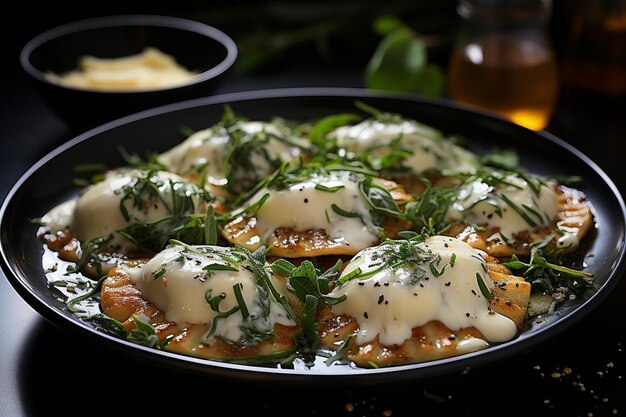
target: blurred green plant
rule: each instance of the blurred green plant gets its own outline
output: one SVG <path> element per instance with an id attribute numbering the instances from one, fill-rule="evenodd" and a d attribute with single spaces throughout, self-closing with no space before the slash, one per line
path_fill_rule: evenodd
<path id="1" fill-rule="evenodd" d="M 445 79 L 443 72 L 439 66 L 428 62 L 427 47 L 427 39 L 421 36 L 409 27 L 401 20 L 394 16 L 381 16 L 374 21 L 373 26 L 374 31 L 383 37 L 376 49 L 365 70 L 365 85 L 371 89 L 416 93 L 433 97 L 441 97 L 444 91 Z"/>

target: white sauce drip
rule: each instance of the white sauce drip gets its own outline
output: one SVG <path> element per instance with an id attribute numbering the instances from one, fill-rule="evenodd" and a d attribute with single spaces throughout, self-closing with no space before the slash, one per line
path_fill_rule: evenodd
<path id="1" fill-rule="evenodd" d="M 359 189 L 359 184 L 360 177 L 350 172 L 342 171 L 333 173 L 328 177 L 314 177 L 308 180 L 291 186 L 283 190 L 261 189 L 246 205 L 253 204 L 261 199 L 264 195 L 269 194 L 268 198 L 256 213 L 257 225 L 262 242 L 266 242 L 278 228 L 283 227 L 292 228 L 297 231 L 304 231 L 316 229 L 323 229 L 332 240 L 355 249 L 355 252 L 374 244 L 378 241 L 378 228 L 373 224 L 369 206 Z M 360 217 L 346 217 L 335 212 L 332 208 L 333 204 L 346 211 L 357 213 Z M 317 184 L 330 188 L 340 186 L 344 187 L 333 192 L 322 191 L 315 188 Z M 248 242 L 254 244 L 260 242 Z"/>
<path id="2" fill-rule="evenodd" d="M 123 187 L 133 184 L 137 179 L 146 175 L 141 171 L 133 170 L 127 171 L 123 170 L 114 172 L 103 181 L 90 186 L 77 200 L 73 214 L 70 228 L 80 242 L 86 242 L 95 237 L 108 235 L 114 232 L 125 228 L 138 221 L 149 222 L 158 220 L 171 215 L 168 207 L 159 200 L 150 200 L 151 204 L 141 209 L 133 208 L 132 199 L 126 200 L 124 204 L 129 215 L 128 222 L 124 217 L 120 208 L 120 202 L 124 195 Z M 189 181 L 175 174 L 159 171 L 152 178 L 151 182 L 162 181 L 159 191 L 162 198 L 171 205 L 172 197 L 172 190 L 170 181 L 184 183 L 194 187 Z M 201 212 L 203 208 L 199 196 L 193 196 L 195 212 Z M 116 242 L 111 244 L 123 244 L 122 236 L 116 236 Z"/>
<path id="3" fill-rule="evenodd" d="M 167 166 L 169 170 L 180 175 L 186 175 L 195 168 L 203 166 L 204 174 L 208 182 L 214 185 L 223 186 L 227 184 L 227 171 L 226 158 L 230 150 L 229 144 L 230 138 L 223 130 L 209 128 L 193 134 L 180 144 L 160 155 L 159 160 Z M 297 161 L 301 154 L 300 149 L 285 143 L 270 136 L 267 142 L 252 154 L 251 162 L 260 178 L 268 175 L 272 172 L 272 167 L 265 157 L 264 151 L 269 158 L 291 163 Z M 240 122 L 238 126 L 245 134 L 252 135 L 264 132 L 279 136 L 284 136 L 286 132 L 281 132 L 277 127 L 270 123 L 254 121 L 250 122 Z M 296 137 L 290 139 L 296 141 Z"/>
<path id="4" fill-rule="evenodd" d="M 391 143 L 399 138 L 402 147 L 414 153 L 403 161 L 403 166 L 410 168 L 413 173 L 419 174 L 430 169 L 445 169 L 457 172 L 473 172 L 478 164 L 472 153 L 441 138 L 441 133 L 431 128 L 421 125 L 416 122 L 406 121 L 399 123 L 385 123 L 374 120 L 367 120 L 353 126 L 342 126 L 330 134 L 337 138 L 338 146 L 349 152 L 367 152 L 376 157 L 381 157 L 389 152 Z"/>
<path id="5" fill-rule="evenodd" d="M 143 297 L 152 303 L 165 313 L 167 319 L 178 323 L 183 326 L 190 324 L 212 324 L 217 312 L 213 310 L 204 296 L 210 289 L 212 296 L 225 295 L 219 306 L 219 312 L 226 312 L 239 305 L 236 298 L 233 286 L 240 283 L 242 296 L 250 315 L 245 321 L 240 311 L 217 320 L 215 334 L 232 341 L 238 342 L 243 338 L 242 325 L 260 332 L 270 332 L 276 323 L 291 326 L 295 325 L 279 303 L 269 299 L 265 292 L 257 287 L 255 276 L 252 272 L 240 266 L 237 271 L 203 271 L 204 267 L 210 264 L 230 265 L 213 252 L 218 252 L 232 257 L 229 248 L 201 246 L 192 246 L 193 251 L 184 250 L 181 246 L 170 246 L 158 254 L 142 267 L 130 270 L 130 276 L 142 293 Z M 269 313 L 265 318 L 263 303 L 269 304 Z M 279 290 L 285 286 L 275 285 Z M 162 273 L 157 279 L 154 275 Z"/>
<path id="6" fill-rule="evenodd" d="M 538 227 L 551 225 L 558 214 L 558 200 L 554 191 L 549 186 L 541 185 L 537 196 L 526 181 L 516 176 L 506 176 L 506 181 L 516 185 L 522 189 L 509 185 L 489 186 L 478 179 L 462 187 L 455 202 L 449 206 L 446 216 L 446 220 L 459 220 L 469 224 L 484 225 L 488 228 L 500 228 L 500 232 L 509 238 L 516 233 L 534 228 L 521 215 L 497 195 L 504 195 L 525 212 L 528 216 Z M 501 207 L 501 215 L 498 214 L 496 207 Z M 536 214 L 523 206 L 531 208 Z"/>
<path id="7" fill-rule="evenodd" d="M 359 328 L 356 338 L 358 345 L 373 341 L 378 335 L 381 345 L 399 345 L 411 337 L 412 329 L 437 319 L 453 331 L 474 326 L 484 335 L 487 341 L 498 342 L 509 340 L 518 332 L 513 320 L 489 310 L 489 300 L 482 295 L 476 276 L 477 272 L 489 290 L 495 285 L 486 270 L 486 263 L 477 251 L 459 239 L 434 235 L 417 247 L 441 256 L 441 262 L 436 266 L 439 271 L 447 264 L 444 273 L 436 278 L 427 265 L 406 264 L 395 269 L 387 268 L 361 280 L 357 277 L 332 291 L 330 295 L 337 297 L 347 294 L 346 300 L 332 307 L 334 314 L 346 314 L 357 320 Z M 346 266 L 339 279 L 360 267 L 362 274 L 378 269 L 385 256 L 385 248 L 394 247 L 382 245 L 363 250 Z M 410 283 L 410 278 L 416 267 L 423 269 L 426 274 L 418 283 Z M 454 266 L 449 265 L 453 254 L 457 254 Z"/>

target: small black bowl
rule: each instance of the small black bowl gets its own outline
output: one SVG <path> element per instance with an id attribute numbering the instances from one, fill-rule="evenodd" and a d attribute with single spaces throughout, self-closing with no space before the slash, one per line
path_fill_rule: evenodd
<path id="1" fill-rule="evenodd" d="M 145 15 L 125 15 L 96 18 L 74 22 L 51 29 L 30 40 L 22 49 L 20 59 L 23 69 L 32 77 L 46 101 L 70 126 L 76 129 L 85 129 L 125 115 L 164 104 L 208 95 L 219 76 L 232 66 L 237 56 L 237 49 L 233 39 L 217 29 L 199 22 L 174 17 Z M 75 69 L 81 56 L 90 55 L 105 58 L 115 58 L 140 53 L 145 47 L 154 47 L 174 57 L 180 65 L 198 73 L 186 83 L 164 88 L 134 90 L 112 91 L 68 87 L 49 80 L 45 73 L 51 72 L 59 74 Z"/>

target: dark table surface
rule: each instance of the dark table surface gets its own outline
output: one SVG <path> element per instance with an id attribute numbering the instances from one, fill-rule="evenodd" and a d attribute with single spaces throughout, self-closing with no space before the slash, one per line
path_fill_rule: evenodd
<path id="1" fill-rule="evenodd" d="M 179 414 L 192 410 L 221 415 L 231 412 L 236 415 L 366 415 L 379 416 L 428 415 L 452 412 L 468 415 L 511 415 L 600 416 L 626 413 L 626 358 L 623 350 L 626 343 L 626 313 L 623 308 L 626 297 L 626 281 L 622 281 L 602 305 L 582 320 L 550 340 L 503 362 L 433 379 L 371 387 L 293 387 L 251 384 L 183 373 L 134 360 L 122 353 L 104 348 L 93 341 L 78 337 L 48 323 L 23 301 L 2 275 L 0 279 L 0 415 L 6 416 L 63 414 L 162 415 L 169 411 Z M 3 70 L 5 81 L 0 98 L 0 195 L 4 195 L 26 169 L 49 151 L 75 134 L 42 103 L 25 76 L 16 65 Z M 548 129 L 583 151 L 610 175 L 623 193 L 626 187 L 622 164 L 625 155 L 626 123 L 622 114 L 626 100 L 592 96 L 573 91 L 564 91 L 557 111 Z M 243 77 L 231 72 L 220 85 L 218 93 L 289 86 L 361 86 L 360 72 L 355 68 L 302 68 L 297 65 L 269 75 Z"/>

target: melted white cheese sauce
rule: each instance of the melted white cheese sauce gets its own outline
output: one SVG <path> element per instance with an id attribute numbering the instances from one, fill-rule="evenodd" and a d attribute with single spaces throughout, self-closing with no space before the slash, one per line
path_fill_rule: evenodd
<path id="1" fill-rule="evenodd" d="M 214 334 L 235 342 L 241 341 L 244 336 L 242 326 L 261 332 L 270 332 L 276 323 L 291 326 L 296 325 L 288 316 L 281 304 L 270 299 L 265 291 L 257 285 L 254 273 L 240 265 L 236 271 L 225 270 L 205 271 L 207 265 L 217 265 L 232 266 L 221 257 L 233 257 L 229 248 L 213 246 L 192 246 L 190 250 L 174 245 L 159 253 L 142 267 L 130 271 L 131 278 L 140 290 L 144 298 L 152 303 L 165 313 L 167 320 L 176 322 L 183 326 L 190 324 L 207 324 L 211 326 L 216 316 L 239 306 L 233 286 L 240 285 L 241 294 L 250 316 L 244 320 L 241 310 L 226 317 L 217 320 Z M 219 312 L 213 310 L 206 298 L 207 291 L 210 291 L 210 297 L 223 296 L 218 308 Z M 276 288 L 284 291 L 284 284 L 282 288 L 272 277 Z"/>
<path id="2" fill-rule="evenodd" d="M 62 203 L 52 209 L 41 218 L 41 222 L 53 233 L 70 229 L 75 208 L 77 201 L 77 197 Z"/>
<path id="3" fill-rule="evenodd" d="M 367 120 L 353 126 L 343 126 L 334 131 L 329 135 L 336 137 L 338 146 L 349 152 L 367 152 L 376 157 L 380 157 L 390 152 L 392 142 L 398 140 L 402 148 L 413 153 L 402 162 L 404 167 L 410 168 L 411 172 L 418 174 L 431 169 L 445 169 L 459 172 L 466 171 L 473 172 L 477 165 L 476 158 L 472 153 L 441 138 L 441 133 L 435 130 L 411 121 L 406 121 L 399 123 L 385 123 L 374 120 Z"/>
<path id="4" fill-rule="evenodd" d="M 195 133 L 175 147 L 160 155 L 159 160 L 167 166 L 169 170 L 180 175 L 186 175 L 200 166 L 208 182 L 214 185 L 221 186 L 226 185 L 227 165 L 226 159 L 231 149 L 229 145 L 230 137 L 223 129 L 209 128 Z M 301 153 L 298 147 L 291 146 L 275 138 L 270 135 L 284 136 L 285 132 L 280 131 L 277 127 L 270 123 L 253 121 L 251 122 L 239 122 L 238 127 L 247 135 L 254 135 L 263 132 L 270 134 L 267 142 L 253 152 L 250 159 L 256 174 L 261 178 L 271 173 L 272 167 L 266 156 L 273 160 L 277 159 L 283 162 L 294 162 L 300 157 Z M 252 167 L 243 167 L 243 171 Z M 294 137 L 290 139 L 297 141 Z"/>
<path id="5" fill-rule="evenodd" d="M 506 180 L 514 185 L 499 185 L 494 187 L 484 183 L 480 180 L 476 180 L 462 187 L 454 203 L 450 205 L 446 214 L 446 219 L 463 221 L 467 224 L 483 225 L 489 228 L 500 228 L 500 232 L 509 238 L 513 235 L 522 231 L 553 224 L 559 211 L 557 194 L 548 186 L 541 185 L 538 194 L 533 191 L 526 181 L 516 176 L 506 176 Z M 505 196 L 517 206 L 534 223 L 530 223 L 523 216 L 499 196 Z"/>
<path id="6" fill-rule="evenodd" d="M 476 276 L 477 272 L 489 290 L 495 285 L 486 270 L 486 263 L 479 253 L 467 244 L 455 238 L 434 236 L 417 245 L 418 249 L 442 257 L 436 266 L 438 271 L 445 267 L 444 273 L 436 278 L 428 264 L 407 263 L 397 268 L 385 268 L 376 272 L 389 257 L 388 250 L 397 251 L 399 247 L 397 243 L 364 249 L 346 266 L 339 279 L 360 268 L 362 274 L 372 273 L 361 280 L 357 277 L 334 289 L 330 295 L 337 297 L 347 295 L 346 300 L 332 307 L 334 313 L 349 315 L 358 321 L 359 329 L 356 338 L 358 345 L 373 341 L 378 335 L 381 345 L 399 345 L 411 337 L 412 329 L 437 319 L 452 330 L 474 326 L 484 335 L 487 341 L 498 342 L 509 340 L 518 332 L 513 320 L 489 310 L 489 300 L 482 295 Z M 413 274 L 417 267 L 424 271 L 424 276 L 416 283 Z M 455 257 L 454 267 L 450 264 L 454 253 Z"/>
<path id="7" fill-rule="evenodd" d="M 150 181 L 158 185 L 160 198 L 150 198 L 150 194 L 145 192 L 140 194 L 145 200 L 145 205 L 140 208 L 134 207 L 132 198 L 126 200 L 124 204 L 130 219 L 126 220 L 120 208 L 121 201 L 124 196 L 124 187 L 131 186 L 136 183 L 137 179 L 145 177 L 145 172 L 134 170 L 122 170 L 111 173 L 106 179 L 87 188 L 77 201 L 73 213 L 70 229 L 82 243 L 95 237 L 108 235 L 114 232 L 125 228 L 136 222 L 152 222 L 172 215 L 170 209 L 172 202 L 172 183 L 183 184 L 191 191 L 199 192 L 196 186 L 178 175 L 161 171 L 157 172 L 151 177 Z M 195 211 L 200 212 L 205 209 L 198 194 L 193 197 Z"/>
<path id="8" fill-rule="evenodd" d="M 304 231 L 318 229 L 323 229 L 331 239 L 343 245 L 352 247 L 356 251 L 374 244 L 378 241 L 378 228 L 373 224 L 369 206 L 359 189 L 360 176 L 346 171 L 332 173 L 329 177 L 315 177 L 282 190 L 262 189 L 246 204 L 253 204 L 269 193 L 268 198 L 257 212 L 255 216 L 260 237 L 264 243 L 271 237 L 275 230 L 281 227 L 291 228 L 297 231 Z M 347 217 L 337 213 L 332 209 L 333 204 L 346 212 L 354 212 L 359 217 Z M 333 192 L 323 191 L 315 188 L 317 184 L 330 188 L 335 187 L 343 187 Z M 255 244 L 259 242 L 249 242 Z"/>

